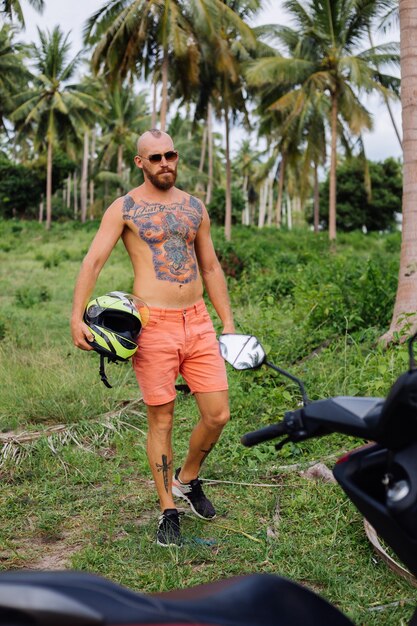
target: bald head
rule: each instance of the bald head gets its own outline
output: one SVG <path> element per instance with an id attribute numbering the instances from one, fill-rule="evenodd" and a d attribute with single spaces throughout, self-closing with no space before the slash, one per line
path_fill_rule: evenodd
<path id="1" fill-rule="evenodd" d="M 152 152 L 157 152 L 161 151 L 159 147 L 162 146 L 164 150 L 173 148 L 173 142 L 171 137 L 166 133 L 157 129 L 152 129 L 145 132 L 138 138 L 137 145 L 137 151 L 138 155 L 146 155 Z"/>

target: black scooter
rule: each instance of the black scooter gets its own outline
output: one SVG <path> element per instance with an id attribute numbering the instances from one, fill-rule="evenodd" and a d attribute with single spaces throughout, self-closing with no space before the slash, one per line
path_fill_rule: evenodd
<path id="1" fill-rule="evenodd" d="M 85 626 L 98 624 L 117 625 L 183 625 L 188 624 L 213 626 L 352 626 L 352 622 L 333 606 L 312 592 L 295 583 L 277 576 L 263 574 L 238 577 L 187 589 L 149 595 L 139 594 L 97 576 L 74 572 L 23 572 L 0 573 L 0 624 L 10 626 Z M 255 337 L 248 335 L 221 335 L 220 347 L 223 357 L 236 369 L 252 369 L 265 364 L 298 384 L 303 398 L 303 408 L 286 413 L 283 422 L 244 435 L 242 441 L 247 447 L 285 435 L 284 440 L 277 444 L 278 448 L 290 441 L 296 442 L 337 432 L 370 440 L 375 444 L 342 457 L 333 470 L 336 479 L 360 511 L 408 567 L 412 574 L 417 575 L 417 371 L 412 346 L 415 336 L 410 341 L 410 368 L 395 383 L 386 399 L 372 398 L 339 397 L 310 402 L 301 381 L 291 374 L 267 361 L 263 348 Z M 417 610 L 409 624 L 417 626 Z"/>

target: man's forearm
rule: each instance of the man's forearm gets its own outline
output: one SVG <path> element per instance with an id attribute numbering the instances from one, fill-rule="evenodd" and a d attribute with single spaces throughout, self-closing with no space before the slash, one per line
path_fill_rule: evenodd
<path id="1" fill-rule="evenodd" d="M 211 271 L 203 273 L 203 280 L 208 295 L 223 325 L 223 332 L 232 333 L 234 332 L 234 326 L 233 315 L 230 303 L 226 280 L 221 266 L 220 265 Z"/>
<path id="2" fill-rule="evenodd" d="M 96 283 L 99 271 L 88 264 L 88 262 L 84 261 L 78 276 L 75 287 L 74 292 L 72 312 L 72 320 L 77 321 L 82 320 L 86 305 Z"/>

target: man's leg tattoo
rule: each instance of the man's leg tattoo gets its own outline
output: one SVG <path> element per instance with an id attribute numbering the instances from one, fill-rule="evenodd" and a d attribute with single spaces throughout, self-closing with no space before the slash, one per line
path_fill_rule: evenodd
<path id="1" fill-rule="evenodd" d="M 156 463 L 156 465 L 158 473 L 162 471 L 165 489 L 168 494 L 169 491 L 169 486 L 168 475 L 169 471 L 172 467 L 173 462 L 168 460 L 166 455 L 162 455 L 162 464 L 160 464 Z"/>
<path id="2" fill-rule="evenodd" d="M 202 458 L 200 461 L 200 463 L 199 468 L 200 466 L 200 469 L 203 464 L 209 453 L 211 452 L 215 445 L 215 443 L 211 443 L 209 446 L 209 449 L 206 450 L 204 449 L 199 450 L 204 453 Z"/>

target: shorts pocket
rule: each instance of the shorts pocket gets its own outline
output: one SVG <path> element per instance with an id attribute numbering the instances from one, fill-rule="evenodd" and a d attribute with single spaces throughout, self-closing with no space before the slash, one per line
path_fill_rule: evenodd
<path id="1" fill-rule="evenodd" d="M 150 330 L 158 326 L 158 325 L 161 321 L 162 320 L 158 317 L 151 317 L 148 321 L 146 325 L 144 326 L 143 330 Z"/>

